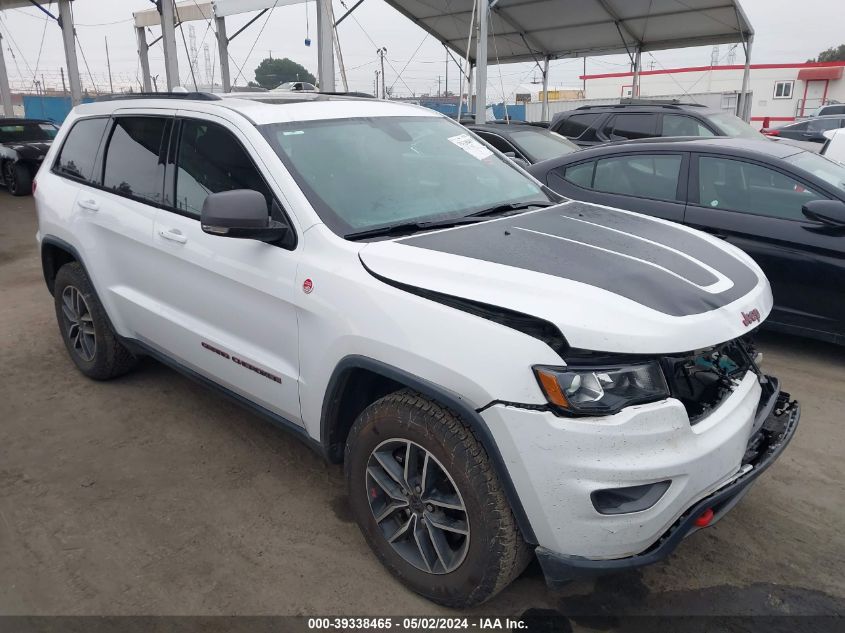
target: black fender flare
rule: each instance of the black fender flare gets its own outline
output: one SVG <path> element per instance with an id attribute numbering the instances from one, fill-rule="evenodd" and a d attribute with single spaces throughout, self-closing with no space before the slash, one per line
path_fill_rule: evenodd
<path id="1" fill-rule="evenodd" d="M 486 452 L 500 481 L 523 538 L 529 544 L 536 545 L 537 541 L 531 525 L 497 444 L 487 424 L 479 412 L 457 393 L 430 381 L 378 360 L 362 355 L 348 355 L 340 360 L 333 371 L 324 395 L 320 424 L 320 441 L 324 451 L 328 452 L 330 426 L 340 391 L 343 387 L 342 377 L 349 369 L 364 369 L 383 376 L 416 391 L 455 412 L 468 424 Z"/>

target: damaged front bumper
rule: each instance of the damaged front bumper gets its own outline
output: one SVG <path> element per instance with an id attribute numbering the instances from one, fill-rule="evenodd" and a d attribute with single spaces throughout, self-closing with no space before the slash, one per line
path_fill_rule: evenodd
<path id="1" fill-rule="evenodd" d="M 701 528 L 701 518 L 707 517 L 706 526 L 712 525 L 724 516 L 742 497 L 748 490 L 750 486 L 781 454 L 794 435 L 800 418 L 800 405 L 785 392 L 781 392 L 776 379 L 767 377 L 767 381 L 763 386 L 764 394 L 757 411 L 751 437 L 738 474 L 713 493 L 689 507 L 657 541 L 642 553 L 622 558 L 598 560 L 558 554 L 540 546 L 535 550 L 548 584 L 554 586 L 579 578 L 601 575 L 652 564 L 670 555 L 683 539 Z"/>

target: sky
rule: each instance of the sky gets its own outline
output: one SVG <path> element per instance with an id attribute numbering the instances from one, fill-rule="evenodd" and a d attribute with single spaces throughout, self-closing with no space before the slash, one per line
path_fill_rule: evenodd
<path id="1" fill-rule="evenodd" d="M 378 47 L 387 47 L 385 69 L 388 87 L 398 96 L 432 94 L 445 89 L 445 77 L 448 71 L 449 90 L 457 92 L 458 70 L 454 63 L 447 64 L 445 47 L 381 0 L 367 0 L 337 28 L 351 90 L 373 92 Z M 804 0 L 798 5 L 792 0 L 740 0 L 756 32 L 753 50 L 753 63 L 803 62 L 825 49 L 845 43 L 845 0 Z M 133 86 L 139 90 L 139 65 L 131 13 L 154 6 L 149 0 L 75 0 L 73 4 L 79 42 L 77 54 L 84 87 L 108 91 L 109 79 L 107 68 L 106 39 L 115 91 Z M 317 75 L 316 6 L 314 2 L 276 8 L 251 25 L 230 43 L 230 72 L 240 85 L 254 79 L 254 69 L 264 57 L 289 57 Z M 32 88 L 36 79 L 50 88 L 61 87 L 60 69 L 65 63 L 59 27 L 35 7 L 0 11 L 0 34 L 12 90 Z M 488 101 L 500 101 L 503 95 L 512 103 L 514 93 L 539 90 L 540 71 L 531 63 L 491 66 L 488 71 Z M 709 65 L 712 46 L 654 52 L 643 56 L 643 69 Z M 207 44 L 214 76 L 219 83 L 214 27 L 204 21 L 192 22 L 196 42 L 198 83 L 207 83 L 203 46 Z M 550 62 L 549 88 L 579 88 L 583 60 L 564 59 Z M 587 73 L 628 71 L 627 56 L 588 57 Z M 184 44 L 177 29 L 181 84 L 193 88 L 187 53 L 191 36 L 186 24 Z M 150 49 L 151 75 L 157 75 L 160 89 L 164 84 L 164 61 L 160 42 Z M 253 17 L 255 13 L 227 17 L 227 29 L 230 36 Z M 334 0 L 334 12 L 338 18 L 356 0 Z M 727 60 L 729 46 L 720 46 L 719 57 Z M 56 15 L 58 3 L 41 0 Z M 744 63 L 741 47 L 736 55 L 736 63 Z M 154 27 L 147 40 L 157 37 L 160 29 Z M 305 38 L 311 37 L 312 46 L 305 46 Z"/>

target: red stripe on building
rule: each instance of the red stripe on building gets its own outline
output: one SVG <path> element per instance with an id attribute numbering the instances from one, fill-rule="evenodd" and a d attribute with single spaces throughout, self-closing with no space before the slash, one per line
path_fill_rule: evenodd
<path id="1" fill-rule="evenodd" d="M 703 66 L 641 71 L 640 76 L 653 75 L 672 74 L 692 72 L 700 72 L 724 70 L 744 70 L 744 65 L 726 65 L 722 66 Z M 815 68 L 838 67 L 845 66 L 845 62 L 841 61 L 835 61 L 833 62 L 814 62 L 783 64 L 751 64 L 750 69 L 792 69 Z M 616 73 L 610 73 L 587 75 L 583 75 L 579 76 L 579 80 L 622 77 L 632 77 L 634 72 L 618 72 Z"/>

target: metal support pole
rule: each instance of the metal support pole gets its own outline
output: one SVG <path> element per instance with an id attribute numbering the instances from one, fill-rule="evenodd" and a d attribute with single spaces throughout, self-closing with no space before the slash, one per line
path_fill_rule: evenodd
<path id="1" fill-rule="evenodd" d="M 82 96 L 82 92 L 75 46 L 75 34 L 70 7 L 70 0 L 58 0 L 59 10 L 59 17 L 66 60 L 72 105 L 77 105 L 81 102 Z"/>
<path id="2" fill-rule="evenodd" d="M 224 17 L 216 17 L 215 20 L 218 48 L 218 53 L 220 69 L 222 88 L 224 93 L 230 92 L 232 87 L 231 84 L 229 64 L 228 46 L 228 42 L 225 19 Z M 213 85 L 211 89 L 213 93 Z"/>
<path id="3" fill-rule="evenodd" d="M 178 86 L 180 81 L 178 63 L 176 44 L 173 0 L 163 0 L 160 4 L 161 8 L 161 18 L 162 40 L 165 62 L 165 66 L 167 86 L 168 91 L 172 91 L 174 87 Z"/>
<path id="4" fill-rule="evenodd" d="M 14 111 L 11 93 L 3 51 L 2 36 L 0 34 L 0 98 L 2 101 L 4 116 L 9 117 L 14 117 Z"/>
<path id="5" fill-rule="evenodd" d="M 637 46 L 634 62 L 634 70 L 632 86 L 632 98 L 635 99 L 639 97 L 640 91 L 641 54 L 641 47 Z"/>
<path id="6" fill-rule="evenodd" d="M 468 76 L 467 108 L 468 114 L 472 114 L 475 108 L 475 105 L 473 101 L 474 81 L 474 70 L 475 64 L 471 63 L 469 67 Z"/>
<path id="7" fill-rule="evenodd" d="M 140 65 L 142 76 L 142 89 L 146 92 L 152 92 L 149 64 L 148 45 L 146 39 L 145 31 L 143 27 L 136 27 L 136 32 Z"/>
<path id="8" fill-rule="evenodd" d="M 541 115 L 541 121 L 549 121 L 549 97 L 548 93 L 549 77 L 549 58 L 548 56 L 544 58 L 543 77 L 543 97 Z"/>
<path id="9" fill-rule="evenodd" d="M 486 121 L 486 99 L 487 77 L 487 64 L 488 60 L 487 49 L 489 9 L 489 0 L 477 0 L 478 30 L 478 34 L 476 44 L 476 90 L 477 94 L 476 105 L 475 120 L 477 124 L 484 124 Z"/>
<path id="10" fill-rule="evenodd" d="M 318 36 L 317 40 L 318 54 L 318 78 L 320 91 L 327 92 L 335 92 L 335 84 L 333 42 L 333 28 L 332 11 L 329 4 L 332 0 L 317 0 L 317 26 Z"/>
<path id="11" fill-rule="evenodd" d="M 742 82 L 741 93 L 741 107 L 738 112 L 739 117 L 748 122 L 750 118 L 751 107 L 750 100 L 748 96 L 748 90 L 750 75 L 750 68 L 751 52 L 753 41 L 753 35 L 750 35 L 745 43 L 745 63 Z"/>

